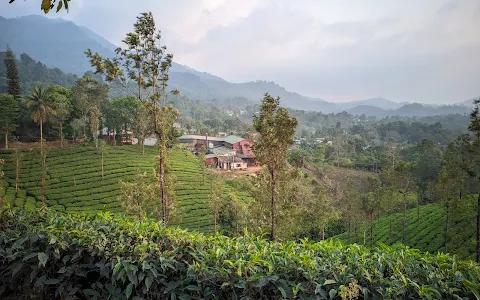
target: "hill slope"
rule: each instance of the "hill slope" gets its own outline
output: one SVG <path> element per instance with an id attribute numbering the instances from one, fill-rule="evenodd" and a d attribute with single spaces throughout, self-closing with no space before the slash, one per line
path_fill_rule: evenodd
<path id="1" fill-rule="evenodd" d="M 445 248 L 445 237 L 444 232 L 446 215 L 444 207 L 440 204 L 431 204 L 420 206 L 419 215 L 417 208 L 412 208 L 407 211 L 407 227 L 405 244 L 411 247 L 432 253 L 440 252 L 444 252 Z M 472 196 L 465 198 L 457 204 L 463 207 L 457 211 L 450 211 L 449 216 L 449 229 L 447 232 L 447 251 L 453 254 L 457 254 L 460 258 L 475 259 L 475 251 L 476 243 L 475 238 L 476 226 L 475 209 L 476 198 Z M 402 235 L 403 213 L 398 213 L 387 216 L 381 217 L 374 222 L 373 237 L 370 234 L 370 229 L 368 223 L 365 238 L 366 244 L 370 244 L 371 238 L 374 244 L 380 242 L 389 245 L 402 241 Z M 364 240 L 363 225 L 355 232 L 345 233 L 335 237 L 345 242 L 363 244 Z"/>
<path id="2" fill-rule="evenodd" d="M 78 78 L 75 74 L 66 74 L 58 68 L 51 69 L 42 63 L 33 59 L 27 54 L 24 53 L 17 57 L 16 64 L 19 76 L 22 93 L 26 94 L 38 84 L 49 85 L 58 85 L 66 87 L 72 87 Z M 0 93 L 5 93 L 8 91 L 6 77 L 6 67 L 4 63 L 5 57 L 5 52 L 0 52 Z"/>
<path id="3" fill-rule="evenodd" d="M 125 181 L 132 180 L 137 172 L 152 171 L 155 167 L 156 147 L 147 147 L 144 157 L 137 146 L 118 146 L 108 147 L 105 153 L 104 168 L 105 172 L 103 180 L 101 173 L 101 154 L 97 149 L 89 147 L 79 147 L 60 149 L 49 149 L 47 157 L 47 175 L 45 192 L 47 205 L 59 211 L 74 212 L 95 212 L 105 209 L 112 212 L 122 212 L 121 205 L 118 199 L 120 192 L 120 180 Z M 201 167 L 198 161 L 191 152 L 176 150 L 172 150 L 170 167 L 175 177 L 175 199 L 179 213 L 180 221 L 179 225 L 186 228 L 208 232 L 212 230 L 212 218 L 207 203 L 210 198 L 210 187 L 208 179 L 203 183 Z M 0 158 L 5 159 L 4 171 L 10 186 L 6 188 L 6 201 L 15 206 L 39 207 L 41 198 L 41 159 L 38 151 L 25 150 L 21 152 L 23 156 L 20 166 L 20 187 L 23 191 L 15 192 L 15 167 L 12 152 L 0 152 Z"/>

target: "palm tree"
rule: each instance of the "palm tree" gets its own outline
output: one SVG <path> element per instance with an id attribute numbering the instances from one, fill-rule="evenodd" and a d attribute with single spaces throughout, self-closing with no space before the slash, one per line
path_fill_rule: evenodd
<path id="1" fill-rule="evenodd" d="M 40 134 L 41 148 L 43 148 L 43 123 L 47 123 L 50 117 L 55 115 L 54 103 L 51 97 L 50 89 L 42 86 L 37 86 L 33 91 L 31 96 L 27 97 L 27 106 L 30 110 L 32 119 L 35 123 L 40 125 Z"/>

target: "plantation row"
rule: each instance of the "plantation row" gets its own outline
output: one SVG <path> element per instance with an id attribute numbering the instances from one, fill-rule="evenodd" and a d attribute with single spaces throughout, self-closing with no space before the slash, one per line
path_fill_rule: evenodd
<path id="1" fill-rule="evenodd" d="M 431 253 L 444 252 L 445 248 L 445 231 L 446 211 L 444 205 L 440 204 L 431 204 L 420 206 L 420 209 L 414 208 L 407 210 L 407 225 L 405 241 L 405 245 L 427 251 Z M 476 196 L 472 195 L 450 204 L 449 217 L 449 225 L 446 237 L 447 252 L 458 255 L 461 258 L 475 260 L 475 252 L 476 242 L 475 238 L 476 226 Z M 382 217 L 374 221 L 373 234 L 373 239 L 370 233 L 370 224 L 366 223 L 366 228 L 365 241 L 368 246 L 372 240 L 374 244 L 380 242 L 389 245 L 402 241 L 403 213 L 397 213 Z M 364 240 L 364 227 L 362 226 L 355 231 L 345 233 L 335 237 L 345 242 L 363 244 Z"/>
<path id="2" fill-rule="evenodd" d="M 46 172 L 45 201 L 47 205 L 59 211 L 92 213 L 103 210 L 114 212 L 122 212 L 120 200 L 120 181 L 128 181 L 133 180 L 137 172 L 151 172 L 157 167 L 155 158 L 158 154 L 156 147 L 146 147 L 144 156 L 138 146 L 122 146 L 120 147 L 106 147 L 103 153 L 104 157 L 103 178 L 101 163 L 101 150 L 90 147 L 80 147 L 60 149 L 48 149 L 46 163 L 47 167 Z M 170 154 L 170 162 L 167 170 L 173 175 L 175 183 L 175 201 L 179 220 L 177 225 L 210 233 L 213 229 L 213 218 L 208 206 L 211 193 L 211 178 L 206 171 L 204 181 L 201 167 L 197 159 L 190 151 L 172 150 Z M 15 193 L 16 162 L 13 151 L 0 152 L 0 157 L 5 160 L 4 171 L 8 187 L 3 187 L 6 202 L 14 206 L 22 208 L 30 208 L 39 207 L 41 202 L 41 192 L 42 158 L 39 150 L 24 150 L 20 152 L 19 167 L 19 187 L 21 191 Z M 224 197 L 234 194 L 243 199 L 250 196 L 245 193 L 236 191 L 227 185 L 224 185 L 223 193 Z"/>
<path id="3" fill-rule="evenodd" d="M 62 214 L 48 210 L 27 212 L 7 210 L 0 218 L 3 229 L 0 234 L 0 299 L 23 299 L 33 294 L 43 299 L 292 299 L 415 299 L 471 299 L 480 297 L 480 265 L 470 261 L 460 261 L 454 256 L 441 254 L 433 255 L 401 247 L 390 248 L 386 246 L 370 249 L 356 245 L 347 246 L 332 241 L 313 243 L 308 241 L 277 243 L 250 236 L 231 238 L 218 235 L 205 235 L 177 229 L 163 228 L 161 224 L 148 220 L 140 222 L 106 213 L 96 215 Z"/>

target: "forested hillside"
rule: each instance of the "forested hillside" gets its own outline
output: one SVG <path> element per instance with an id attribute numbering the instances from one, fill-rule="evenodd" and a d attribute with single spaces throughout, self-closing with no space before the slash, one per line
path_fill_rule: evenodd
<path id="1" fill-rule="evenodd" d="M 49 68 L 41 62 L 33 60 L 28 54 L 24 53 L 17 57 L 16 64 L 20 81 L 20 85 L 22 94 L 26 94 L 36 86 L 40 84 L 49 85 L 59 85 L 65 87 L 72 87 L 78 78 L 75 74 L 67 74 L 57 68 Z M 6 67 L 5 63 L 6 52 L 0 52 L 0 78 L 0 93 L 7 93 Z"/>

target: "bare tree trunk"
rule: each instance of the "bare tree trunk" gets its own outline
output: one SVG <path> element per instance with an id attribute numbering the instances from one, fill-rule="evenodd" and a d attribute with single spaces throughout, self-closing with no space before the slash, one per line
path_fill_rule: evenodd
<path id="1" fill-rule="evenodd" d="M 164 144 L 165 142 L 163 138 L 161 142 L 161 143 L 159 163 L 160 173 L 160 179 L 161 193 L 163 212 L 163 223 L 166 228 L 167 224 L 167 200 L 165 186 L 165 173 L 164 166 L 165 160 L 164 162 L 165 157 L 165 153 Z"/>
<path id="2" fill-rule="evenodd" d="M 41 147 L 43 150 L 43 121 L 40 117 L 40 139 Z"/>
<path id="3" fill-rule="evenodd" d="M 477 262 L 480 262 L 480 194 L 479 192 L 477 199 L 477 226 L 476 239 L 477 245 L 476 254 Z"/>
<path id="4" fill-rule="evenodd" d="M 391 242 L 392 238 L 392 218 L 390 215 L 389 222 L 389 239 Z"/>
<path id="5" fill-rule="evenodd" d="M 325 227 L 322 227 L 322 241 L 326 240 L 325 239 Z"/>
<path id="6" fill-rule="evenodd" d="M 5 149 L 8 149 L 8 124 L 6 124 L 7 128 L 5 132 Z"/>
<path id="7" fill-rule="evenodd" d="M 275 229 L 276 217 L 275 219 L 276 211 L 276 194 L 276 181 L 275 170 L 271 170 L 270 172 L 271 178 L 271 223 L 271 229 L 270 240 L 273 241 L 275 240 Z"/>
<path id="8" fill-rule="evenodd" d="M 18 191 L 19 175 L 19 159 L 20 159 L 19 157 L 18 150 L 15 150 L 16 154 L 16 175 L 15 186 L 15 190 Z"/>
<path id="9" fill-rule="evenodd" d="M 46 167 L 46 156 L 43 151 L 43 148 L 42 151 L 42 169 L 41 188 L 41 192 L 42 206 L 45 206 L 45 185 Z"/>
<path id="10" fill-rule="evenodd" d="M 404 194 L 404 203 L 403 220 L 403 224 L 402 237 L 402 241 L 403 245 L 405 243 L 406 229 L 407 222 L 406 218 L 407 204 L 406 197 L 407 199 L 407 194 Z"/>
<path id="11" fill-rule="evenodd" d="M 449 221 L 449 203 L 448 198 L 445 203 L 445 209 L 446 209 L 445 213 L 446 217 L 445 221 L 444 238 L 444 250 L 446 254 L 448 250 L 447 245 L 447 236 Z"/>
<path id="12" fill-rule="evenodd" d="M 63 148 L 63 123 L 60 123 L 60 136 L 61 148 Z"/>
<path id="13" fill-rule="evenodd" d="M 104 178 L 104 151 L 102 148 L 101 159 L 101 165 L 102 179 Z"/>
<path id="14" fill-rule="evenodd" d="M 374 227 L 373 220 L 373 213 L 371 213 L 370 216 L 370 247 L 373 247 L 374 238 L 373 235 L 373 225 Z"/>
<path id="15" fill-rule="evenodd" d="M 366 243 L 366 225 L 364 220 L 364 222 L 363 226 L 364 224 L 363 237 L 363 244 L 365 247 Z"/>

